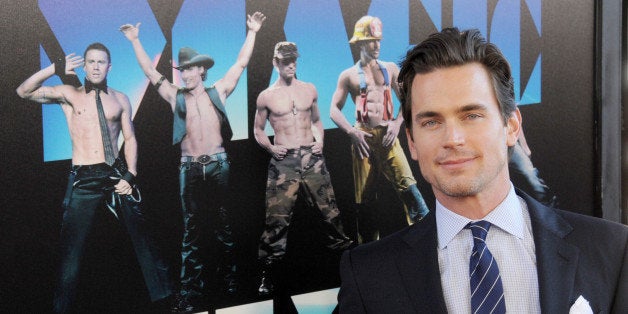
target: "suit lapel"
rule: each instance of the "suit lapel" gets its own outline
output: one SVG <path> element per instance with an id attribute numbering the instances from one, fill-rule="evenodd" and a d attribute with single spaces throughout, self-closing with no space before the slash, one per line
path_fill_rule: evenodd
<path id="1" fill-rule="evenodd" d="M 396 262 L 402 281 L 412 300 L 415 311 L 419 313 L 446 313 L 446 308 L 442 291 L 438 261 L 437 250 L 437 240 L 435 214 L 431 213 L 419 222 L 415 223 L 403 237 L 406 246 L 400 248 Z"/>
<path id="2" fill-rule="evenodd" d="M 570 302 L 574 287 L 575 276 L 578 263 L 579 253 L 578 248 L 566 242 L 565 238 L 573 229 L 570 224 L 561 217 L 552 209 L 544 206 L 520 191 L 516 191 L 526 201 L 530 215 L 535 244 L 541 308 L 543 313 L 558 313 L 570 307 Z"/>

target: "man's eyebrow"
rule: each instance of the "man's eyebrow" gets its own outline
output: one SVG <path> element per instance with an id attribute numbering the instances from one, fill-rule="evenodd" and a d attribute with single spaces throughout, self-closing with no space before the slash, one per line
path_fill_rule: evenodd
<path id="1" fill-rule="evenodd" d="M 484 111 L 488 108 L 485 105 L 481 104 L 472 103 L 463 106 L 459 108 L 456 112 L 458 113 L 462 113 L 472 111 Z M 420 120 L 420 119 L 437 117 L 441 115 L 441 114 L 436 111 L 424 111 L 416 114 L 414 117 L 415 120 Z"/>
<path id="2" fill-rule="evenodd" d="M 473 103 L 462 106 L 458 111 L 459 112 L 464 112 L 480 110 L 482 111 L 487 110 L 487 106 L 482 104 L 476 103 Z"/>
<path id="3" fill-rule="evenodd" d="M 440 115 L 440 114 L 434 111 L 424 111 L 416 114 L 414 118 L 416 120 L 418 120 L 426 118 L 430 118 L 435 117 Z"/>

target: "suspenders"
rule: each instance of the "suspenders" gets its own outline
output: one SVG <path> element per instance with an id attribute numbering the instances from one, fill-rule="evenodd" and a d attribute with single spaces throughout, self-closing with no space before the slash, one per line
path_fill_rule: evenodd
<path id="1" fill-rule="evenodd" d="M 358 74 L 360 78 L 360 89 L 361 93 L 365 93 L 367 87 L 364 72 L 361 66 L 360 67 L 360 62 L 359 60 L 356 64 L 356 68 L 358 72 Z M 384 85 L 389 87 L 390 83 L 389 78 L 387 70 L 383 64 L 383 63 L 378 60 L 376 60 L 377 63 L 384 77 Z"/>
<path id="2" fill-rule="evenodd" d="M 364 72 L 360 64 L 360 60 L 355 64 L 360 80 L 360 89 L 361 103 L 356 105 L 358 106 L 357 113 L 357 121 L 367 123 L 369 120 L 368 113 L 368 109 L 366 108 L 367 100 L 367 86 Z M 392 120 L 393 111 L 392 100 L 390 92 L 390 81 L 389 77 L 388 72 L 383 63 L 376 59 L 376 61 L 384 77 L 384 86 L 388 87 L 384 93 L 384 105 L 385 109 L 383 118 L 385 121 Z"/>

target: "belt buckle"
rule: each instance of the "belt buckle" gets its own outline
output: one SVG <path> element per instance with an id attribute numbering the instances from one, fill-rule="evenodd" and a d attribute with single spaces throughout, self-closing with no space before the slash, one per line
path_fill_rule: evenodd
<path id="1" fill-rule="evenodd" d="M 211 161 L 211 156 L 207 155 L 201 155 L 196 158 L 196 159 L 198 163 L 205 165 L 210 163 Z"/>

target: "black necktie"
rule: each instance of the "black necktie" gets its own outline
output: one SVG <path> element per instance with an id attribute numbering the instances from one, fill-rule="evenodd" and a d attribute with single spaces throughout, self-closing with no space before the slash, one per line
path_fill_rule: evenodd
<path id="1" fill-rule="evenodd" d="M 473 235 L 474 245 L 469 265 L 472 313 L 506 313 L 506 310 L 502 284 L 497 263 L 488 248 L 485 242 L 488 231 L 492 224 L 484 220 L 470 223 L 465 227 L 471 229 Z"/>
<path id="2" fill-rule="evenodd" d="M 109 165 L 113 165 L 115 161 L 115 158 L 112 144 L 110 139 L 109 130 L 107 124 L 100 95 L 100 89 L 95 88 L 95 96 L 98 114 L 102 140 L 104 149 L 105 158 L 105 162 Z"/>

